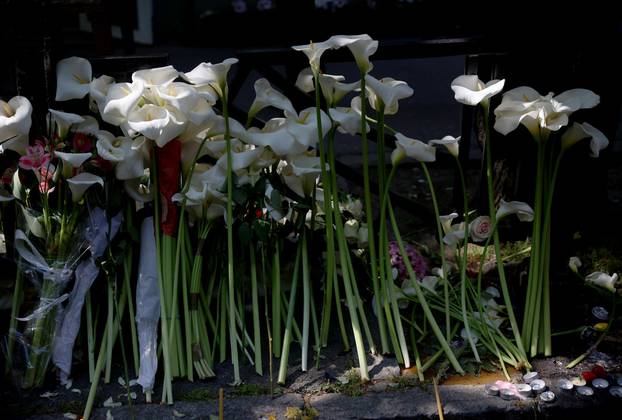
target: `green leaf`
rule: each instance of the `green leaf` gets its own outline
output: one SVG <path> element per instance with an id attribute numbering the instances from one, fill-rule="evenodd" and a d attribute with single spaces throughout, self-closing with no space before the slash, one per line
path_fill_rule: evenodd
<path id="1" fill-rule="evenodd" d="M 260 219 L 255 219 L 252 224 L 252 230 L 255 236 L 259 241 L 263 242 L 267 242 L 268 240 L 270 229 L 270 224 L 268 221 Z"/>
<path id="2" fill-rule="evenodd" d="M 234 202 L 239 205 L 245 205 L 248 200 L 248 194 L 246 190 L 241 188 L 234 188 L 232 192 L 232 197 Z"/>

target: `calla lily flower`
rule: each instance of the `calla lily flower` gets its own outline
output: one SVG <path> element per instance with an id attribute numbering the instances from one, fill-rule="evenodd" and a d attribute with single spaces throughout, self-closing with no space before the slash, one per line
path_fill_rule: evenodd
<path id="1" fill-rule="evenodd" d="M 499 207 L 496 213 L 496 219 L 499 220 L 509 215 L 516 214 L 520 221 L 525 222 L 529 222 L 533 221 L 534 215 L 534 211 L 527 203 L 516 201 L 507 202 L 502 199 L 501 200 Z"/>
<path id="2" fill-rule="evenodd" d="M 282 161 L 279 165 L 279 171 L 285 182 L 288 187 L 297 194 L 302 197 L 310 197 L 313 191 L 313 188 L 321 172 L 320 158 L 316 156 L 303 153 L 303 154 L 288 157 L 287 161 Z"/>
<path id="3" fill-rule="evenodd" d="M 186 115 L 191 109 L 195 108 L 199 99 L 199 96 L 196 90 L 193 86 L 186 83 L 178 82 L 174 82 L 166 85 L 160 86 L 153 88 L 161 102 L 167 104 L 176 108 Z"/>
<path id="4" fill-rule="evenodd" d="M 572 256 L 574 257 L 570 257 L 568 265 L 569 267 L 573 272 L 578 274 L 578 269 L 582 266 L 582 262 L 581 261 L 577 256 Z"/>
<path id="5" fill-rule="evenodd" d="M 551 131 L 557 131 L 562 127 L 567 125 L 569 115 L 580 109 L 592 108 L 598 104 L 600 100 L 599 96 L 586 89 L 572 89 L 564 92 L 554 97 L 552 93 L 542 96 L 532 88 L 523 86 L 511 90 L 505 93 L 501 103 L 494 111 L 496 118 L 494 129 L 505 135 L 517 128 L 521 124 L 525 125 L 535 138 L 540 139 L 540 130 Z"/>
<path id="6" fill-rule="evenodd" d="M 86 191 L 93 185 L 98 184 L 104 187 L 104 182 L 102 178 L 96 175 L 84 172 L 66 180 L 71 191 L 73 201 L 76 202 L 80 201 Z"/>
<path id="7" fill-rule="evenodd" d="M 463 222 L 456 225 L 452 225 L 448 231 L 443 238 L 443 242 L 448 245 L 452 247 L 457 246 L 464 241 L 465 234 L 464 230 L 464 222 Z"/>
<path id="8" fill-rule="evenodd" d="M 356 243 L 358 240 L 358 236 L 359 224 L 358 220 L 354 219 L 349 219 L 344 224 L 344 235 L 346 239 L 349 243 Z"/>
<path id="9" fill-rule="evenodd" d="M 253 145 L 246 145 L 238 141 L 234 147 L 232 147 L 232 171 L 237 172 L 249 168 L 254 161 L 259 158 L 263 152 L 264 147 L 257 147 Z M 227 169 L 227 156 L 225 154 L 218 159 L 217 164 L 225 170 Z"/>
<path id="10" fill-rule="evenodd" d="M 320 70 L 320 59 L 324 52 L 335 47 L 335 44 L 329 38 L 329 40 L 317 43 L 310 42 L 310 44 L 302 45 L 292 46 L 292 49 L 302 52 L 307 56 L 311 68 L 314 73 L 319 74 Z"/>
<path id="11" fill-rule="evenodd" d="M 439 140 L 430 140 L 428 144 L 441 145 L 445 146 L 451 155 L 457 158 L 459 154 L 459 146 L 460 136 L 456 138 L 448 135 Z"/>
<path id="12" fill-rule="evenodd" d="M 339 103 L 343 97 L 352 91 L 360 87 L 360 81 L 352 83 L 342 83 L 345 78 L 339 75 L 319 74 L 319 82 L 321 90 L 329 106 L 333 106 Z"/>
<path id="13" fill-rule="evenodd" d="M 595 158 L 599 157 L 599 153 L 608 146 L 609 142 L 605 135 L 602 132 L 586 122 L 581 124 L 575 123 L 569 128 L 566 131 L 561 138 L 561 144 L 562 150 L 565 150 L 577 143 L 579 141 L 586 138 L 590 138 L 590 156 Z"/>
<path id="14" fill-rule="evenodd" d="M 59 61 L 56 66 L 57 80 L 56 101 L 63 101 L 73 99 L 81 99 L 89 93 L 92 76 L 92 70 L 90 62 L 83 58 L 74 56 Z"/>
<path id="15" fill-rule="evenodd" d="M 286 118 L 285 123 L 286 128 L 295 139 L 299 143 L 307 148 L 315 145 L 317 141 L 318 131 L 317 125 L 316 110 L 315 106 L 302 110 L 297 117 L 290 117 Z M 321 111 L 320 114 L 321 115 L 322 133 L 327 133 L 332 124 L 330 118 L 325 112 Z"/>
<path id="16" fill-rule="evenodd" d="M 92 112 L 97 112 L 103 115 L 103 111 L 106 104 L 106 97 L 110 86 L 114 84 L 114 80 L 112 77 L 105 75 L 100 76 L 100 77 L 93 79 L 89 85 L 89 106 Z"/>
<path id="17" fill-rule="evenodd" d="M 393 166 L 396 166 L 400 164 L 407 157 L 405 149 L 403 147 L 396 143 L 396 148 L 392 151 L 391 156 L 391 162 Z"/>
<path id="18" fill-rule="evenodd" d="M 373 65 L 369 62 L 369 57 L 377 51 L 378 45 L 378 41 L 374 40 L 367 34 L 360 35 L 339 35 L 333 36 L 327 41 L 333 43 L 335 48 L 339 48 L 345 46 L 350 50 L 354 57 L 359 70 L 363 73 L 368 73 L 373 69 Z"/>
<path id="19" fill-rule="evenodd" d="M 116 137 L 111 133 L 101 130 L 97 136 L 98 140 L 96 145 L 99 156 L 104 159 L 115 164 L 115 174 L 118 180 L 127 180 L 140 177 L 144 172 L 144 151 L 145 137 L 139 137 L 134 140 L 127 137 Z"/>
<path id="20" fill-rule="evenodd" d="M 172 140 L 184 131 L 186 120 L 184 116 L 176 108 L 170 107 L 162 107 L 152 104 L 148 104 L 132 112 L 128 117 L 128 123 L 130 128 L 150 139 L 155 141 L 158 146 L 162 147 Z"/>
<path id="21" fill-rule="evenodd" d="M 268 146 L 278 156 L 293 155 L 301 153 L 305 151 L 307 147 L 297 142 L 295 137 L 286 129 L 286 118 L 273 118 L 267 122 L 261 130 L 253 127 L 243 133 L 241 137 L 245 142 L 259 146 Z"/>
<path id="22" fill-rule="evenodd" d="M 130 198 L 140 203 L 145 203 L 153 201 L 153 194 L 150 188 L 150 173 L 149 168 L 146 168 L 141 176 L 135 178 L 129 179 L 124 181 L 124 189 Z"/>
<path id="23" fill-rule="evenodd" d="M 439 216 L 442 228 L 444 233 L 447 233 L 451 231 L 451 228 L 453 220 L 457 218 L 459 216 L 458 213 L 453 212 L 448 215 L 443 215 Z"/>
<path id="24" fill-rule="evenodd" d="M 413 90 L 408 86 L 406 82 L 393 79 L 389 77 L 383 78 L 379 80 L 367 74 L 365 78 L 369 101 L 372 108 L 377 111 L 384 105 L 384 115 L 392 115 L 398 113 L 398 101 L 409 97 L 413 95 Z"/>
<path id="25" fill-rule="evenodd" d="M 587 276 L 585 280 L 587 282 L 603 288 L 615 293 L 616 289 L 615 285 L 618 279 L 618 274 L 615 273 L 611 276 L 606 273 L 602 272 L 594 272 Z"/>
<path id="26" fill-rule="evenodd" d="M 68 177 L 85 162 L 92 157 L 92 153 L 74 153 L 58 152 L 53 153 L 62 161 L 63 176 Z"/>
<path id="27" fill-rule="evenodd" d="M 342 133 L 353 135 L 360 133 L 361 123 L 361 113 L 354 108 L 342 107 L 338 107 L 336 108 L 330 108 L 329 111 L 330 116 L 337 125 L 337 130 Z M 369 132 L 370 128 L 366 122 L 366 132 Z"/>
<path id="28" fill-rule="evenodd" d="M 0 154 L 5 150 L 12 150 L 20 154 L 24 154 L 28 145 L 28 135 L 32 122 L 32 106 L 27 98 L 20 96 L 15 96 L 7 102 L 0 100 Z"/>
<path id="29" fill-rule="evenodd" d="M 142 96 L 144 89 L 142 82 L 138 81 L 133 83 L 117 83 L 110 86 L 106 96 L 106 102 L 101 115 L 103 120 L 109 123 L 117 126 L 127 121 L 130 113 L 135 108 Z"/>
<path id="30" fill-rule="evenodd" d="M 132 81 L 135 83 L 139 82 L 146 87 L 155 87 L 166 86 L 174 81 L 179 76 L 179 72 L 170 65 L 169 66 L 140 70 L 137 71 L 132 74 Z"/>
<path id="31" fill-rule="evenodd" d="M 223 96 L 226 84 L 227 76 L 231 66 L 239 61 L 237 58 L 227 58 L 223 62 L 215 64 L 202 62 L 190 72 L 182 74 L 183 77 L 191 83 L 197 85 L 208 85 L 215 90 L 219 97 L 222 98 Z"/>
<path id="32" fill-rule="evenodd" d="M 286 115 L 295 115 L 297 114 L 290 100 L 284 95 L 272 87 L 267 79 L 261 78 L 254 82 L 254 88 L 256 95 L 255 99 L 248 112 L 248 117 L 249 121 L 260 111 L 264 108 L 269 107 L 273 107 L 284 111 Z"/>
<path id="33" fill-rule="evenodd" d="M 476 75 L 461 75 L 454 79 L 451 84 L 451 88 L 455 94 L 455 100 L 463 104 L 473 106 L 477 105 L 480 103 L 488 104 L 490 98 L 503 90 L 505 79 L 499 80 L 492 80 L 487 83 L 483 83 Z"/>
<path id="34" fill-rule="evenodd" d="M 436 150 L 435 148 L 419 140 L 409 138 L 400 133 L 395 133 L 396 145 L 399 145 L 404 151 L 407 157 L 423 162 L 432 162 L 436 160 L 435 154 Z"/>
<path id="35" fill-rule="evenodd" d="M 56 127 L 56 134 L 60 139 L 64 139 L 68 133 L 70 128 L 74 124 L 78 124 L 83 122 L 84 118 L 76 114 L 70 113 L 49 109 L 49 111 L 52 121 Z"/>
<path id="36" fill-rule="evenodd" d="M 312 70 L 309 66 L 301 70 L 294 85 L 303 92 L 308 93 L 314 91 L 315 87 L 314 82 L 314 78 Z"/>

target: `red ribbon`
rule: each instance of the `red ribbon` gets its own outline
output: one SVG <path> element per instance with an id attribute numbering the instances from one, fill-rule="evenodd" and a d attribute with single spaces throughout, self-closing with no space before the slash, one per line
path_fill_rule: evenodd
<path id="1" fill-rule="evenodd" d="M 179 191 L 180 177 L 181 144 L 179 140 L 173 139 L 164 146 L 156 148 L 156 153 L 158 177 L 158 185 L 160 194 L 161 208 L 160 223 L 162 232 L 166 235 L 171 236 L 176 236 L 178 221 L 178 209 L 172 200 L 172 196 Z"/>

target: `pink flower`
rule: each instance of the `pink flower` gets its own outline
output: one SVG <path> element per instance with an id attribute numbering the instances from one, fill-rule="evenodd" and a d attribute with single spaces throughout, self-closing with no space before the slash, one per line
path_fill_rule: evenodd
<path id="1" fill-rule="evenodd" d="M 90 135 L 80 132 L 76 132 L 73 137 L 73 151 L 78 153 L 91 152 L 93 148 L 93 141 Z"/>
<path id="2" fill-rule="evenodd" d="M 22 156 L 19 161 L 19 165 L 21 169 L 28 170 L 37 170 L 43 166 L 45 166 L 50 160 L 50 154 L 45 151 L 45 144 L 38 139 L 33 146 L 28 146 L 26 155 Z"/>
<path id="3" fill-rule="evenodd" d="M 469 227 L 470 233 L 472 240 L 476 242 L 480 242 L 486 239 L 490 236 L 491 232 L 491 220 L 489 216 L 479 216 L 471 222 Z"/>
<path id="4" fill-rule="evenodd" d="M 405 245 L 405 249 L 412 267 L 418 279 L 423 279 L 428 269 L 426 261 L 413 245 L 406 243 Z M 403 280 L 408 278 L 408 274 L 405 263 L 400 252 L 398 244 L 392 241 L 389 245 L 389 250 L 391 265 L 398 270 L 398 279 Z"/>
<path id="5" fill-rule="evenodd" d="M 54 187 L 50 188 L 51 182 L 53 179 L 55 169 L 52 164 L 51 166 L 42 166 L 39 170 L 39 189 L 40 193 L 45 194 L 49 194 L 54 191 Z"/>

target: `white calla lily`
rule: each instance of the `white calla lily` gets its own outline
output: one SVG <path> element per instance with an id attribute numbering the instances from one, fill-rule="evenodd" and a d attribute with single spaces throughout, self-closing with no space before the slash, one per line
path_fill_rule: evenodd
<path id="1" fill-rule="evenodd" d="M 570 257 L 568 265 L 569 267 L 573 272 L 578 274 L 578 270 L 582 265 L 582 263 L 580 259 L 576 256 L 571 256 L 573 257 Z"/>
<path id="2" fill-rule="evenodd" d="M 307 147 L 297 142 L 295 137 L 286 129 L 286 118 L 274 118 L 266 122 L 261 130 L 253 127 L 246 131 L 241 137 L 245 142 L 259 146 L 268 146 L 276 155 L 281 156 L 298 154 L 304 152 Z"/>
<path id="3" fill-rule="evenodd" d="M 286 115 L 295 115 L 297 114 L 290 100 L 286 96 L 279 92 L 271 86 L 268 80 L 264 78 L 260 78 L 254 82 L 254 88 L 256 95 L 255 99 L 248 112 L 248 117 L 249 121 L 261 110 L 267 107 L 273 107 L 284 111 Z"/>
<path id="4" fill-rule="evenodd" d="M 190 84 L 179 82 L 173 82 L 166 85 L 154 87 L 154 90 L 160 100 L 167 104 L 176 108 L 183 113 L 186 114 L 196 106 L 199 99 L 199 96 L 195 88 Z"/>
<path id="5" fill-rule="evenodd" d="M 223 62 L 215 64 L 202 62 L 191 71 L 187 73 L 183 73 L 182 76 L 191 83 L 197 85 L 208 85 L 215 90 L 219 97 L 222 98 L 224 93 L 228 73 L 232 65 L 236 64 L 239 60 L 236 58 L 227 58 Z"/>
<path id="6" fill-rule="evenodd" d="M 102 178 L 96 175 L 84 172 L 66 180 L 68 184 L 72 194 L 72 198 L 74 202 L 78 202 L 83 196 L 86 191 L 93 185 L 98 184 L 104 187 L 104 182 Z"/>
<path id="7" fill-rule="evenodd" d="M 15 96 L 7 102 L 0 100 L 0 154 L 6 150 L 12 150 L 20 154 L 25 154 L 28 143 L 28 136 L 32 123 L 32 106 L 30 102 L 27 98 L 20 96 Z"/>
<path id="8" fill-rule="evenodd" d="M 398 101 L 409 97 L 413 95 L 413 91 L 406 82 L 396 80 L 390 77 L 386 77 L 379 80 L 367 74 L 365 78 L 369 102 L 372 108 L 377 111 L 384 105 L 384 115 L 392 115 L 398 113 Z"/>
<path id="9" fill-rule="evenodd" d="M 179 75 L 179 73 L 172 65 L 161 67 L 135 71 L 132 75 L 132 80 L 134 83 L 139 82 L 146 87 L 155 87 L 166 86 L 174 81 Z"/>
<path id="10" fill-rule="evenodd" d="M 102 114 L 106 103 L 106 97 L 110 86 L 114 84 L 114 80 L 111 76 L 103 75 L 99 77 L 92 80 L 89 85 L 89 106 L 92 112 L 97 112 Z"/>
<path id="11" fill-rule="evenodd" d="M 459 135 L 457 138 L 448 135 L 439 140 L 430 140 L 428 144 L 440 145 L 445 146 L 449 153 L 453 156 L 457 158 L 459 155 L 459 142 L 461 138 Z"/>
<path id="12" fill-rule="evenodd" d="M 490 98 L 503 90 L 505 79 L 499 80 L 492 80 L 486 83 L 482 82 L 476 75 L 461 75 L 454 79 L 451 84 L 451 88 L 454 92 L 456 101 L 463 104 L 473 106 L 483 103 L 487 105 Z"/>
<path id="13" fill-rule="evenodd" d="M 585 281 L 595 285 L 601 287 L 614 293 L 616 292 L 616 284 L 618 280 L 618 276 L 617 272 L 612 275 L 602 272 L 595 272 L 588 275 L 585 279 Z"/>
<path id="14" fill-rule="evenodd" d="M 600 151 L 604 149 L 608 146 L 609 142 L 606 136 L 602 132 L 586 122 L 581 124 L 575 123 L 565 131 L 561 138 L 561 146 L 562 150 L 565 150 L 577 143 L 579 141 L 586 138 L 590 138 L 590 156 L 595 158 L 599 157 Z"/>
<path id="15" fill-rule="evenodd" d="M 355 109 L 350 107 L 337 107 L 328 109 L 331 118 L 337 125 L 337 130 L 342 133 L 346 133 L 352 135 L 357 135 L 361 130 L 361 113 Z M 369 124 L 366 123 L 366 133 L 370 130 Z"/>
<path id="16" fill-rule="evenodd" d="M 293 46 L 292 45 L 292 49 L 302 52 L 307 56 L 309 63 L 311 68 L 314 73 L 319 74 L 320 70 L 320 61 L 321 57 L 325 51 L 329 50 L 334 48 L 334 43 L 329 38 L 329 40 L 317 43 L 311 42 L 310 44 Z"/>
<path id="17" fill-rule="evenodd" d="M 399 145 L 404 151 L 407 157 L 423 162 L 432 162 L 436 160 L 436 148 L 418 140 L 407 137 L 400 133 L 395 133 L 396 145 Z"/>
<path id="18" fill-rule="evenodd" d="M 170 107 L 162 107 L 152 104 L 148 104 L 130 113 L 128 117 L 128 123 L 130 128 L 150 139 L 155 141 L 158 146 L 162 147 L 179 135 L 184 131 L 186 122 L 185 118 L 176 108 Z"/>
<path id="19" fill-rule="evenodd" d="M 125 151 L 121 144 L 124 137 L 116 137 L 111 133 L 101 129 L 96 135 L 97 139 L 96 148 L 97 148 L 98 156 L 107 161 L 114 163 L 122 161 L 125 156 Z"/>
<path id="20" fill-rule="evenodd" d="M 94 136 L 98 133 L 99 129 L 99 124 L 97 120 L 93 117 L 89 115 L 82 116 L 83 121 L 77 124 L 73 130 L 77 133 L 88 134 Z"/>
<path id="21" fill-rule="evenodd" d="M 314 78 L 313 73 L 311 67 L 306 67 L 298 73 L 297 79 L 294 85 L 303 92 L 308 93 L 315 91 Z"/>
<path id="22" fill-rule="evenodd" d="M 133 83 L 117 83 L 110 86 L 107 92 L 105 103 L 101 116 L 104 121 L 117 126 L 127 121 L 130 113 L 135 108 L 142 96 L 144 89 L 142 82 L 138 81 Z"/>
<path id="23" fill-rule="evenodd" d="M 333 43 L 333 48 L 339 48 L 345 46 L 350 50 L 353 55 L 359 70 L 363 73 L 368 73 L 373 69 L 373 65 L 369 62 L 369 57 L 377 51 L 378 45 L 378 41 L 374 40 L 367 34 L 360 35 L 336 35 L 331 37 L 328 41 Z"/>
<path id="24" fill-rule="evenodd" d="M 153 201 L 153 194 L 150 188 L 150 172 L 147 167 L 140 176 L 130 179 L 124 180 L 124 189 L 128 196 L 132 199 L 140 203 L 147 203 Z"/>
<path id="25" fill-rule="evenodd" d="M 63 165 L 63 173 L 66 169 L 64 168 L 75 169 L 79 168 L 82 164 L 92 157 L 92 153 L 74 153 L 60 152 L 56 151 L 54 154 L 62 161 Z"/>
<path id="26" fill-rule="evenodd" d="M 238 141 L 235 143 L 235 147 L 232 143 L 232 151 L 231 155 L 232 161 L 232 170 L 237 173 L 239 171 L 247 169 L 251 166 L 253 162 L 259 158 L 263 152 L 264 147 L 244 144 Z M 227 156 L 225 154 L 218 159 L 217 164 L 225 170 L 227 169 Z"/>
<path id="27" fill-rule="evenodd" d="M 51 117 L 51 121 L 55 124 L 56 128 L 56 134 L 60 139 L 64 139 L 72 125 L 82 123 L 84 120 L 84 118 L 76 114 L 64 112 L 52 109 L 49 109 L 49 113 Z"/>
<path id="28" fill-rule="evenodd" d="M 562 127 L 567 125 L 569 115 L 580 109 L 592 108 L 599 103 L 599 96 L 586 89 L 572 89 L 564 92 L 554 97 L 552 92 L 543 97 L 532 88 L 521 86 L 504 93 L 501 104 L 494 111 L 496 118 L 494 126 L 495 130 L 505 135 L 514 130 L 521 124 L 525 125 L 534 138 L 540 139 L 540 131 L 557 131 Z"/>
<path id="29" fill-rule="evenodd" d="M 64 101 L 72 99 L 81 99 L 89 93 L 92 76 L 92 70 L 90 62 L 83 58 L 74 56 L 59 61 L 56 67 L 57 81 L 55 101 Z"/>
<path id="30" fill-rule="evenodd" d="M 314 146 L 317 141 L 318 132 L 316 112 L 316 107 L 311 107 L 303 110 L 299 113 L 297 117 L 293 116 L 287 117 L 285 121 L 285 125 L 287 129 L 297 142 L 306 148 Z M 332 124 L 329 116 L 323 111 L 320 112 L 321 117 L 322 133 L 327 133 Z"/>
<path id="31" fill-rule="evenodd" d="M 444 233 L 448 233 L 451 229 L 452 224 L 453 220 L 457 218 L 459 216 L 458 213 L 454 212 L 447 215 L 440 215 L 439 217 L 443 231 Z"/>
<path id="32" fill-rule="evenodd" d="M 304 153 L 294 156 L 289 156 L 286 161 L 281 161 L 279 165 L 279 171 L 285 182 L 288 187 L 297 194 L 303 197 L 310 197 L 313 191 L 313 188 L 321 172 L 321 167 L 320 158 L 314 155 Z"/>
<path id="33" fill-rule="evenodd" d="M 496 213 L 496 219 L 499 220 L 509 215 L 516 214 L 520 221 L 525 222 L 529 222 L 533 221 L 534 215 L 534 211 L 528 204 L 523 202 L 517 201 L 506 202 L 505 200 L 501 199 L 499 207 Z"/>
<path id="34" fill-rule="evenodd" d="M 346 79 L 342 76 L 338 75 L 320 74 L 319 77 L 320 88 L 329 107 L 337 105 L 343 97 L 352 91 L 360 87 L 360 81 L 349 83 L 341 83 Z"/>

